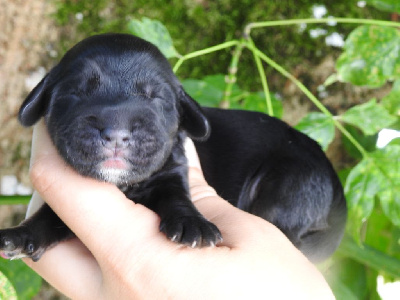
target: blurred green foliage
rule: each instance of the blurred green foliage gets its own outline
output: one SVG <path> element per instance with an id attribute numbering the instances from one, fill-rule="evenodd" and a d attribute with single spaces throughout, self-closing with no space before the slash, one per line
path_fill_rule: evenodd
<path id="1" fill-rule="evenodd" d="M 312 17 L 312 7 L 317 4 L 326 6 L 327 11 L 326 16 L 342 16 L 358 18 L 367 18 L 384 19 L 388 14 L 369 7 L 361 8 L 356 6 L 357 1 L 339 0 L 335 1 L 323 0 L 319 1 L 311 0 L 260 1 L 250 0 L 222 0 L 218 1 L 200 0 L 169 0 L 165 1 L 155 0 L 118 0 L 114 1 L 106 0 L 79 1 L 73 0 L 57 0 L 57 11 L 55 16 L 61 26 L 69 28 L 73 25 L 74 32 L 67 31 L 63 41 L 64 51 L 84 37 L 97 33 L 112 32 L 129 32 L 129 21 L 133 19 L 141 19 L 143 16 L 161 21 L 165 25 L 172 37 L 175 46 L 179 53 L 188 53 L 241 37 L 244 27 L 251 22 Z M 338 53 L 339 49 L 334 49 L 326 45 L 324 37 L 311 38 L 309 31 L 316 28 L 324 28 L 328 33 L 339 32 L 346 35 L 355 27 L 351 25 L 340 24 L 336 26 L 318 25 L 309 25 L 303 31 L 299 26 L 283 27 L 272 27 L 265 30 L 254 30 L 251 36 L 259 48 L 286 68 L 292 67 L 305 60 L 315 62 L 330 53 Z M 225 73 L 231 57 L 230 51 L 225 51 L 198 58 L 194 61 L 189 61 L 183 65 L 179 75 L 183 78 L 200 78 L 206 75 Z M 251 53 L 244 53 L 241 58 L 243 66 L 237 76 L 243 88 L 253 90 L 258 88 L 260 84 Z"/>
<path id="2" fill-rule="evenodd" d="M 0 271 L 0 299 L 16 300 L 17 298 L 17 296 L 14 288 L 12 284 L 6 276 Z"/>
<path id="3" fill-rule="evenodd" d="M 28 300 L 32 299 L 39 291 L 41 287 L 42 281 L 41 277 L 38 275 L 31 269 L 21 260 L 10 261 L 4 259 L 0 259 L 0 273 L 4 274 L 8 278 L 9 282 L 12 286 L 12 291 L 17 294 L 17 298 L 12 298 L 12 295 L 10 291 L 11 298 L 2 298 L 2 288 L 0 285 L 0 299 L 11 300 L 11 299 Z M 1 283 L 1 276 L 0 281 Z"/>
<path id="4" fill-rule="evenodd" d="M 372 5 L 379 9 L 384 11 L 391 12 L 400 13 L 400 2 L 397 0 L 366 0 L 366 3 L 370 5 Z"/>
<path id="5" fill-rule="evenodd" d="M 345 51 L 339 58 L 337 62 L 338 75 L 341 80 L 350 82 L 356 85 L 365 85 L 371 87 L 381 87 L 386 81 L 400 78 L 400 55 L 399 57 L 400 33 L 398 28 L 392 28 L 372 26 L 360 26 L 349 35 L 344 46 Z"/>

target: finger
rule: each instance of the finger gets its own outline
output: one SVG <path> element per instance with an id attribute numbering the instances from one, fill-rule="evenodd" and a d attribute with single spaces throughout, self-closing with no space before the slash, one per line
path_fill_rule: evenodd
<path id="1" fill-rule="evenodd" d="M 88 249 L 77 239 L 73 239 L 60 243 L 55 247 L 45 252 L 41 259 L 38 262 L 34 262 L 30 259 L 24 259 L 24 262 L 47 281 L 54 287 L 62 292 L 71 299 L 100 299 L 96 296 L 100 292 L 100 288 L 102 281 L 100 269 L 97 263 Z"/>
<path id="2" fill-rule="evenodd" d="M 185 152 L 188 160 L 189 172 L 189 183 L 191 198 L 197 208 L 205 217 L 219 228 L 223 237 L 223 241 L 220 245 L 232 248 L 239 247 L 254 247 L 261 230 L 262 232 L 270 236 L 286 242 L 286 238 L 283 235 L 280 230 L 270 223 L 265 220 L 236 208 L 227 201 L 223 199 L 216 193 L 215 189 L 208 185 L 204 177 L 201 167 L 199 158 L 192 139 L 186 138 L 185 143 Z"/>
<path id="3" fill-rule="evenodd" d="M 238 209 L 225 200 L 220 197 L 213 188 L 208 185 L 203 176 L 203 174 L 199 168 L 195 166 L 189 166 L 189 186 L 192 200 L 195 206 L 205 218 L 215 224 L 221 232 L 224 241 L 219 246 L 226 246 L 232 248 L 254 247 L 261 230 L 263 234 L 268 234 L 272 236 L 279 236 L 283 235 L 275 226 L 265 220 Z"/>
<path id="4" fill-rule="evenodd" d="M 185 155 L 188 161 L 188 165 L 189 167 L 193 167 L 198 169 L 201 170 L 201 166 L 200 162 L 195 146 L 193 142 L 190 138 L 187 137 L 184 143 Z"/>
<path id="5" fill-rule="evenodd" d="M 204 177 L 198 155 L 195 146 L 193 142 L 190 138 L 186 138 L 184 144 L 185 154 L 187 158 L 188 162 L 188 169 L 189 167 L 188 177 L 190 188 L 192 201 L 196 202 L 199 199 L 209 196 L 216 196 L 216 193 L 214 189 L 208 185 Z"/>

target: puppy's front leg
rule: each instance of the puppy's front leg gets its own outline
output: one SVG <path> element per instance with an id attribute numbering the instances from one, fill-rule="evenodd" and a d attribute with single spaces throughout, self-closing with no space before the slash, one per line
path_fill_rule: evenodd
<path id="1" fill-rule="evenodd" d="M 16 227 L 0 230 L 0 253 L 4 258 L 15 259 L 25 257 L 30 257 L 33 261 L 37 261 L 48 248 L 61 241 L 74 236 L 72 232 L 59 218 L 51 209 L 47 204 L 43 204 L 37 212 L 17 226 Z"/>
<path id="2" fill-rule="evenodd" d="M 184 244 L 193 247 L 213 246 L 222 241 L 222 235 L 216 226 L 207 220 L 200 214 L 191 201 L 185 177 L 176 172 L 174 173 L 159 175 L 144 186 L 140 188 L 130 195 L 127 192 L 127 196 L 137 203 L 141 203 L 157 213 L 161 217 L 160 227 L 160 231 L 164 232 L 168 238 L 175 242 Z"/>

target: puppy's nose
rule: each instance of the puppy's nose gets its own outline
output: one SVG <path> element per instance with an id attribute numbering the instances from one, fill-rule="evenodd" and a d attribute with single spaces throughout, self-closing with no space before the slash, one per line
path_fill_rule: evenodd
<path id="1" fill-rule="evenodd" d="M 131 132 L 127 130 L 107 128 L 102 130 L 100 134 L 102 139 L 105 146 L 109 148 L 124 148 L 128 146 L 131 140 Z"/>

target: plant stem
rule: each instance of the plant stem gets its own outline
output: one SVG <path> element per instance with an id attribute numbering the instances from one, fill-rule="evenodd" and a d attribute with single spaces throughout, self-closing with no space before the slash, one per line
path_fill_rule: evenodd
<path id="1" fill-rule="evenodd" d="M 271 99 L 268 85 L 267 80 L 262 63 L 261 59 L 260 58 L 257 54 L 255 50 L 256 48 L 254 43 L 252 39 L 248 35 L 247 40 L 247 44 L 248 48 L 252 51 L 255 62 L 259 73 L 262 84 L 266 102 L 267 106 L 267 111 L 270 116 L 274 116 L 272 104 L 272 100 Z"/>
<path id="2" fill-rule="evenodd" d="M 241 48 L 245 46 L 252 51 L 261 79 L 266 99 L 269 114 L 273 116 L 273 110 L 269 93 L 269 90 L 264 70 L 262 67 L 261 59 L 274 68 L 284 76 L 291 80 L 324 114 L 331 118 L 336 127 L 341 131 L 358 150 L 364 158 L 369 156 L 367 152 L 358 142 L 330 112 L 325 107 L 303 84 L 278 64 L 263 53 L 255 46 L 250 37 L 251 29 L 275 26 L 284 26 L 300 24 L 323 24 L 331 22 L 341 23 L 374 25 L 381 26 L 400 27 L 400 23 L 389 21 L 364 19 L 346 18 L 334 18 L 311 19 L 299 19 L 257 22 L 248 24 L 244 30 L 244 36 L 247 41 L 243 40 L 239 41 L 235 40 L 227 42 L 208 48 L 190 53 L 180 58 L 172 70 L 176 73 L 183 62 L 189 59 L 217 51 L 237 45 L 237 48 L 231 64 L 235 64 L 235 69 L 230 71 L 229 79 L 236 78 L 237 63 L 241 53 Z M 229 80 L 225 93 L 224 100 L 221 102 L 226 102 L 231 92 L 234 83 Z"/>
<path id="3" fill-rule="evenodd" d="M 329 111 L 301 82 L 295 77 L 274 61 L 263 53 L 260 50 L 249 43 L 247 43 L 247 47 L 268 64 L 275 69 L 284 76 L 293 82 L 313 103 L 317 108 L 327 116 L 331 118 L 336 127 L 342 132 L 357 149 L 361 154 L 364 158 L 368 157 L 368 153 L 348 131 L 344 127 Z"/>
<path id="4" fill-rule="evenodd" d="M 31 196 L 22 196 L 17 195 L 13 196 L 0 196 L 0 205 L 24 205 L 28 204 L 31 198 Z"/>
<path id="5" fill-rule="evenodd" d="M 173 71 L 175 74 L 184 61 L 193 58 L 207 54 L 221 50 L 234 46 L 235 46 L 240 43 L 239 42 L 238 40 L 234 40 L 227 42 L 211 47 L 197 51 L 188 54 L 181 57 L 174 66 Z"/>
<path id="6" fill-rule="evenodd" d="M 374 25 L 383 26 L 396 27 L 400 27 L 400 23 L 396 22 L 380 20 L 363 19 L 347 18 L 339 18 L 331 17 L 333 18 L 309 19 L 296 19 L 286 20 L 270 21 L 249 23 L 245 28 L 244 31 L 245 36 L 249 36 L 252 28 L 259 28 L 277 26 L 284 26 L 302 24 L 325 24 L 331 22 L 341 23 L 356 24 Z"/>
<path id="7" fill-rule="evenodd" d="M 338 249 L 338 252 L 343 255 L 351 258 L 363 264 L 375 269 L 379 271 L 383 271 L 392 276 L 399 278 L 400 276 L 400 262 L 398 259 L 389 256 L 367 245 L 360 246 L 354 241 L 348 237 L 344 237 L 341 244 Z"/>
<path id="8" fill-rule="evenodd" d="M 223 99 L 220 104 L 221 109 L 222 108 L 229 108 L 230 104 L 230 98 L 232 94 L 232 92 L 233 86 L 237 79 L 236 75 L 237 73 L 239 60 L 242 52 L 243 46 L 243 41 L 240 41 L 236 46 L 235 50 L 232 56 L 231 62 L 228 70 L 228 74 L 226 78 L 226 86 Z"/>

